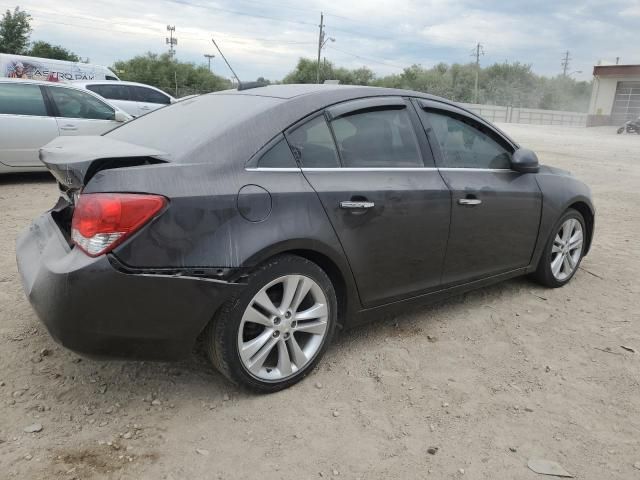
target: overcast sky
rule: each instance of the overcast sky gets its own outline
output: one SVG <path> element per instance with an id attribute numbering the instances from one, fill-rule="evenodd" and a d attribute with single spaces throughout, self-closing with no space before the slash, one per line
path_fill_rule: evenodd
<path id="1" fill-rule="evenodd" d="M 508 1 L 486 0 L 309 0 L 296 2 L 291 0 L 99 0 L 31 0 L 19 4 L 33 16 L 33 40 L 43 40 L 62 45 L 94 63 L 108 65 L 147 51 L 165 52 L 166 24 L 176 25 L 177 58 L 204 64 L 203 53 L 214 53 L 213 70 L 226 77 L 230 75 L 209 39 L 214 36 L 242 80 L 252 80 L 260 76 L 278 80 L 292 69 L 300 56 L 316 57 L 319 13 L 324 10 L 327 35 L 336 39 L 328 43 L 322 54 L 337 65 L 351 68 L 366 65 L 380 75 L 401 72 L 403 67 L 416 63 L 429 67 L 438 62 L 469 63 L 476 41 L 484 45 L 483 66 L 502 61 L 530 63 L 537 74 L 554 75 L 561 71 L 561 59 L 565 50 L 571 51 L 571 71 L 582 70 L 573 77 L 590 80 L 593 65 L 600 61 L 613 63 L 618 55 L 623 63 L 640 63 L 640 0 L 594 0 L 514 0 Z M 15 6 L 0 0 L 2 10 Z"/>

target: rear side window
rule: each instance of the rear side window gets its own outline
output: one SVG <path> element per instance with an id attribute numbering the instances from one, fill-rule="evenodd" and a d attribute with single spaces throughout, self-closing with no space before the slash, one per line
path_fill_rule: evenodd
<path id="1" fill-rule="evenodd" d="M 335 168 L 340 166 L 340 164 L 333 139 L 324 117 L 321 115 L 309 121 L 286 136 L 294 156 L 301 164 L 305 168 Z"/>
<path id="2" fill-rule="evenodd" d="M 166 95 L 162 93 L 152 89 L 138 86 L 130 86 L 133 90 L 136 101 L 148 103 L 163 104 L 170 104 L 170 98 Z"/>
<path id="3" fill-rule="evenodd" d="M 85 88 L 107 99 L 114 100 L 123 100 L 125 101 L 132 100 L 129 89 L 123 85 L 89 85 Z"/>
<path id="4" fill-rule="evenodd" d="M 474 124 L 471 120 L 464 121 L 460 118 L 443 113 L 425 110 L 424 114 L 428 120 L 438 141 L 442 155 L 442 167 L 453 168 L 510 169 L 511 152 Z"/>
<path id="5" fill-rule="evenodd" d="M 258 167 L 263 168 L 296 168 L 297 164 L 287 143 L 283 138 L 265 153 L 260 159 L 258 163 Z"/>
<path id="6" fill-rule="evenodd" d="M 46 106 L 39 85 L 21 84 L 0 84 L 0 114 L 8 114 L 34 116 L 47 116 Z"/>
<path id="7" fill-rule="evenodd" d="M 93 96 L 82 91 L 63 87 L 47 87 L 47 88 L 54 103 L 59 117 L 104 120 L 114 120 L 115 110 Z"/>
<path id="8" fill-rule="evenodd" d="M 419 152 L 419 148 L 413 127 L 407 111 L 404 109 L 378 110 L 354 114 L 339 118 L 331 122 L 344 167 L 360 168 L 373 167 L 422 167 L 423 163 Z"/>

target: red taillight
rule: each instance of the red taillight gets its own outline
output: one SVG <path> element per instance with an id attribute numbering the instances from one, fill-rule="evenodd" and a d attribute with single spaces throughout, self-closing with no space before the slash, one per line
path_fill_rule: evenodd
<path id="1" fill-rule="evenodd" d="M 106 193 L 80 194 L 74 210 L 72 224 L 72 239 L 77 246 L 90 256 L 95 257 L 110 251 L 145 224 L 165 206 L 167 202 L 165 198 L 157 195 Z"/>

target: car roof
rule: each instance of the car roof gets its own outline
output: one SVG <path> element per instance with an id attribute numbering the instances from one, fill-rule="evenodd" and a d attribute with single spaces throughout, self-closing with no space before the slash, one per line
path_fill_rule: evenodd
<path id="1" fill-rule="evenodd" d="M 314 96 L 320 98 L 330 99 L 331 97 L 338 96 L 342 97 L 346 91 L 353 95 L 353 99 L 365 96 L 395 95 L 412 96 L 419 96 L 427 98 L 439 99 L 438 97 L 414 91 L 379 87 L 352 85 L 324 84 L 278 84 L 245 89 L 231 90 L 224 91 L 224 93 L 233 93 L 243 95 L 248 95 L 265 96 L 284 99 L 291 99 L 302 96 Z"/>
<path id="2" fill-rule="evenodd" d="M 202 95 L 170 105 L 113 130 L 107 135 L 119 140 L 154 148 L 167 154 L 167 158 L 177 162 L 206 162 L 215 151 L 216 162 L 221 165 L 228 164 L 238 158 L 248 160 L 272 139 L 310 116 L 339 103 L 364 98 L 397 96 L 420 98 L 460 108 L 454 103 L 429 94 L 407 90 L 345 85 L 311 85 L 290 84 L 221 91 Z M 473 113 L 465 110 L 470 117 L 480 118 Z"/>
<path id="3" fill-rule="evenodd" d="M 0 83 L 30 84 L 48 86 L 56 86 L 70 88 L 78 90 L 85 90 L 75 85 L 71 82 L 58 82 L 42 80 L 24 79 L 10 78 L 4 77 L 0 77 Z"/>
<path id="4" fill-rule="evenodd" d="M 70 82 L 71 84 L 84 86 L 91 85 L 125 85 L 145 87 L 151 88 L 158 91 L 162 91 L 162 90 L 154 86 L 142 83 L 136 82 L 125 81 L 115 80 L 77 80 Z"/>

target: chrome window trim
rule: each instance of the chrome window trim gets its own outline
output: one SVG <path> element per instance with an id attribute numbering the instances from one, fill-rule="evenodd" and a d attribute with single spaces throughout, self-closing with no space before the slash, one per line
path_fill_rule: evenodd
<path id="1" fill-rule="evenodd" d="M 477 168 L 455 167 L 443 167 L 438 169 L 443 172 L 454 171 L 459 171 L 492 172 L 498 172 L 496 173 L 505 172 L 514 172 L 514 170 L 507 168 L 498 169 L 484 168 Z"/>
<path id="2" fill-rule="evenodd" d="M 340 171 L 355 172 L 396 171 L 402 172 L 403 171 L 411 172 L 412 171 L 437 171 L 437 168 L 431 167 L 343 167 L 321 168 L 304 168 L 303 166 L 302 171 L 310 171 L 327 172 Z"/>
<path id="3" fill-rule="evenodd" d="M 301 170 L 300 168 L 290 167 L 249 167 L 244 170 L 251 172 L 300 172 Z"/>
<path id="4" fill-rule="evenodd" d="M 516 172 L 511 169 L 470 168 L 460 167 L 444 167 L 442 168 L 430 167 L 343 167 L 313 168 L 313 167 L 304 168 L 284 167 L 251 167 L 244 170 L 254 172 L 319 172 L 375 172 L 377 171 L 386 172 L 398 171 L 396 172 L 428 171 L 434 171 L 453 172 L 457 171 L 478 172 L 492 172 L 501 173 Z"/>

